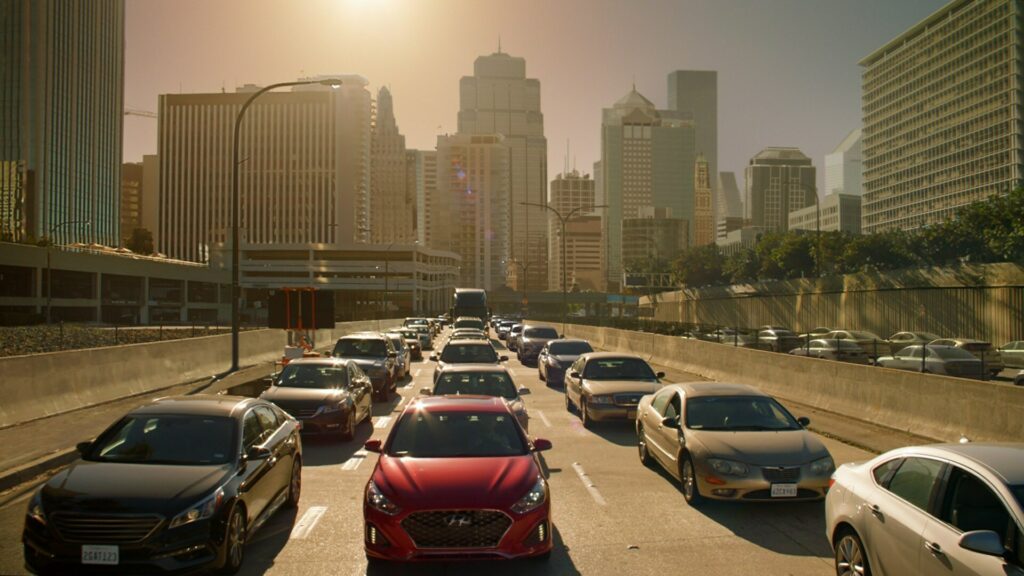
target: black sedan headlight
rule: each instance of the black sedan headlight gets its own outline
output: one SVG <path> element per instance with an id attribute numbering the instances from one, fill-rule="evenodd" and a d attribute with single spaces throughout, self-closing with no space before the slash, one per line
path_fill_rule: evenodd
<path id="1" fill-rule="evenodd" d="M 41 524 L 46 525 L 47 523 L 45 512 L 42 505 L 41 490 L 38 489 L 30 501 L 27 511 L 27 516 L 35 520 Z"/>
<path id="2" fill-rule="evenodd" d="M 218 489 L 217 491 L 175 516 L 169 524 L 170 529 L 182 526 L 201 520 L 207 519 L 213 516 L 220 507 L 224 497 L 224 493 L 223 489 Z"/>

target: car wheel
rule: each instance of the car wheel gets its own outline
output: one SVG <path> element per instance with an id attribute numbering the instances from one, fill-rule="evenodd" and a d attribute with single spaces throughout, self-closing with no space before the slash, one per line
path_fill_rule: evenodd
<path id="1" fill-rule="evenodd" d="M 341 434 L 342 440 L 349 441 L 355 438 L 357 425 L 356 420 L 356 416 L 354 412 L 346 419 L 346 426 L 344 430 Z"/>
<path id="2" fill-rule="evenodd" d="M 568 393 L 567 389 L 564 395 L 565 401 L 565 405 L 567 412 L 572 413 L 574 407 Z"/>
<path id="3" fill-rule="evenodd" d="M 285 505 L 290 508 L 297 508 L 301 494 L 301 480 L 302 466 L 301 461 L 297 456 L 293 464 L 289 487 L 288 498 Z"/>
<path id="4" fill-rule="evenodd" d="M 224 563 L 217 572 L 223 574 L 234 574 L 239 571 L 244 561 L 244 552 L 246 524 L 242 506 L 236 505 L 232 510 L 227 524 L 224 542 L 225 550 Z"/>
<path id="5" fill-rule="evenodd" d="M 651 466 L 652 462 L 648 449 L 647 440 L 646 441 L 644 430 L 642 425 L 639 425 L 637 431 L 637 438 L 639 459 L 642 465 L 649 467 Z"/>
<path id="6" fill-rule="evenodd" d="M 688 454 L 683 458 L 679 459 L 681 463 L 680 478 L 684 498 L 690 506 L 696 506 L 702 503 L 703 499 L 700 493 L 692 458 Z"/>
<path id="7" fill-rule="evenodd" d="M 580 418 L 582 422 L 584 428 L 589 429 L 593 428 L 593 421 L 589 414 L 588 407 L 588 403 L 585 399 L 581 399 L 580 408 Z"/>
<path id="8" fill-rule="evenodd" d="M 837 576 L 870 576 L 871 572 L 862 542 L 852 529 L 846 529 L 840 537 L 835 546 L 835 567 Z"/>

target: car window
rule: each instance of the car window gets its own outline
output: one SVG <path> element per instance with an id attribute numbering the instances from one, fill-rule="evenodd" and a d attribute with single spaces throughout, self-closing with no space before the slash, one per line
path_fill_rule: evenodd
<path id="1" fill-rule="evenodd" d="M 746 431 L 774 431 L 803 429 L 799 424 L 775 399 L 764 396 L 701 396 L 688 398 L 686 408 L 686 424 L 688 428 L 697 430 Z"/>
<path id="2" fill-rule="evenodd" d="M 921 358 L 924 348 L 918 347 L 910 350 L 906 356 L 913 358 Z"/>
<path id="3" fill-rule="evenodd" d="M 474 395 L 495 396 L 507 399 L 515 399 L 518 395 L 516 388 L 507 374 L 502 372 L 445 372 L 439 377 L 434 389 L 434 395 Z"/>
<path id="4" fill-rule="evenodd" d="M 664 414 L 669 399 L 674 392 L 670 390 L 664 390 L 655 396 L 651 404 L 653 409 L 659 414 Z"/>
<path id="5" fill-rule="evenodd" d="M 399 420 L 388 448 L 388 455 L 422 458 L 451 457 L 489 457 L 522 455 L 528 453 L 528 449 L 517 427 L 514 417 L 509 414 L 456 412 L 448 413 L 433 413 L 423 410 L 407 413 Z"/>
<path id="6" fill-rule="evenodd" d="M 877 483 L 882 486 L 886 486 L 893 472 L 898 469 L 903 460 L 904 459 L 898 458 L 886 462 L 875 467 L 872 471 L 872 475 Z"/>
<path id="7" fill-rule="evenodd" d="M 558 341 L 550 343 L 550 353 L 556 355 L 578 355 L 594 351 L 588 342 L 556 342 Z"/>
<path id="8" fill-rule="evenodd" d="M 245 416 L 243 420 L 243 425 L 242 446 L 245 451 L 261 443 L 263 434 L 263 427 L 254 411 L 250 410 Z"/>
<path id="9" fill-rule="evenodd" d="M 651 368 L 644 360 L 637 358 L 602 358 L 594 359 L 587 363 L 583 376 L 587 379 L 596 380 L 655 380 L 656 376 Z"/>
<path id="10" fill-rule="evenodd" d="M 447 363 L 493 363 L 498 361 L 498 356 L 495 350 L 490 345 L 449 345 L 444 348 L 440 360 Z"/>
<path id="11" fill-rule="evenodd" d="M 284 367 L 276 382 L 276 386 L 295 388 L 326 389 L 346 387 L 346 371 L 342 368 L 331 366 L 292 363 Z"/>
<path id="12" fill-rule="evenodd" d="M 681 410 L 680 398 L 678 394 L 672 393 L 670 396 L 671 398 L 667 405 L 664 415 L 665 418 L 675 419 L 679 417 Z"/>
<path id="13" fill-rule="evenodd" d="M 558 333 L 554 328 L 541 327 L 537 328 L 530 328 L 524 331 L 524 336 L 528 338 L 558 338 Z"/>
<path id="14" fill-rule="evenodd" d="M 1013 524 L 1012 517 L 1001 500 L 986 483 L 976 476 L 955 465 L 950 473 L 945 496 L 940 513 L 940 519 L 962 532 L 981 530 L 990 530 L 996 532 L 1006 547 L 1012 550 L 1013 546 L 1011 538 L 1015 535 L 1011 529 Z"/>
<path id="15" fill-rule="evenodd" d="M 143 414 L 126 416 L 116 427 L 98 439 L 87 456 L 86 460 L 142 464 L 196 465 L 222 464 L 228 462 L 234 457 L 233 443 L 238 441 L 235 435 L 235 422 L 232 418 L 195 415 L 164 415 Z"/>
<path id="16" fill-rule="evenodd" d="M 347 338 L 338 341 L 334 350 L 334 356 L 343 357 L 382 357 L 387 355 L 388 351 L 388 345 L 386 340 L 377 338 Z"/>
<path id="17" fill-rule="evenodd" d="M 275 413 L 268 407 L 263 406 L 257 406 L 254 410 L 266 437 L 268 437 L 276 431 L 280 424 Z"/>
<path id="18" fill-rule="evenodd" d="M 887 487 L 891 492 L 922 510 L 927 512 L 940 474 L 944 466 L 942 462 L 925 458 L 907 458 L 893 475 Z"/>
<path id="19" fill-rule="evenodd" d="M 934 352 L 934 355 L 945 359 L 976 360 L 976 358 L 969 352 L 963 349 L 950 347 L 950 348 L 933 349 L 930 351 Z"/>

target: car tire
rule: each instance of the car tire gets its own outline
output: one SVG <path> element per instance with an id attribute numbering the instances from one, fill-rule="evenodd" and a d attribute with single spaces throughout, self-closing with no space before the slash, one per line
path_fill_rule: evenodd
<path id="1" fill-rule="evenodd" d="M 353 411 L 346 420 L 346 425 L 344 429 L 340 434 L 342 441 L 350 441 L 355 438 L 357 425 L 355 413 Z"/>
<path id="2" fill-rule="evenodd" d="M 566 409 L 570 414 L 574 412 L 574 406 L 568 394 L 568 390 L 567 389 L 564 395 L 565 401 L 565 405 Z"/>
<path id="3" fill-rule="evenodd" d="M 680 463 L 680 470 L 679 475 L 684 498 L 689 505 L 695 507 L 700 505 L 704 500 L 700 492 L 695 470 L 692 459 L 689 454 L 684 454 L 678 460 Z"/>
<path id="4" fill-rule="evenodd" d="M 244 561 L 244 554 L 246 522 L 243 506 L 236 504 L 231 511 L 225 530 L 224 545 L 224 561 L 217 571 L 220 574 L 236 574 L 241 568 Z"/>
<path id="5" fill-rule="evenodd" d="M 288 508 L 294 509 L 298 507 L 299 502 L 301 495 L 301 483 L 302 465 L 301 460 L 297 456 L 294 461 L 288 491 L 288 497 L 285 506 Z"/>
<path id="6" fill-rule="evenodd" d="M 592 429 L 594 425 L 593 421 L 589 414 L 588 407 L 588 403 L 585 399 L 581 398 L 579 410 L 580 417 L 582 424 L 585 429 Z"/>
<path id="7" fill-rule="evenodd" d="M 839 535 L 834 548 L 834 562 L 837 576 L 850 576 L 857 575 L 870 576 L 871 571 L 863 544 L 856 532 L 850 528 L 845 528 Z"/>
<path id="8" fill-rule="evenodd" d="M 653 462 L 649 452 L 645 437 L 643 425 L 639 425 L 637 429 L 637 438 L 638 454 L 641 464 L 647 467 L 652 467 Z"/>

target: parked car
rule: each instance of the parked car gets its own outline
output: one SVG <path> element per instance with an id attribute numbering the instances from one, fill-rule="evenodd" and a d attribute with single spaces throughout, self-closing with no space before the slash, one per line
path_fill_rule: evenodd
<path id="1" fill-rule="evenodd" d="M 798 334 L 798 337 L 803 340 L 822 338 L 826 334 L 827 334 L 833 330 L 827 327 L 816 327 L 811 330 L 807 332 Z"/>
<path id="2" fill-rule="evenodd" d="M 915 345 L 924 345 L 941 338 L 940 336 L 927 332 L 904 331 L 893 334 L 888 338 L 890 354 L 895 354 L 908 346 Z"/>
<path id="3" fill-rule="evenodd" d="M 405 342 L 409 349 L 411 358 L 414 361 L 423 360 L 422 345 L 419 338 L 419 334 L 414 330 L 408 329 L 403 329 L 399 331 L 402 335 Z"/>
<path id="4" fill-rule="evenodd" d="M 546 326 L 525 325 L 518 338 L 516 343 L 517 347 L 517 356 L 519 361 L 525 364 L 536 360 L 542 348 L 549 342 L 557 339 L 561 337 L 556 329 L 552 327 Z"/>
<path id="5" fill-rule="evenodd" d="M 879 366 L 890 368 L 968 378 L 983 379 L 986 375 L 982 362 L 967 351 L 952 346 L 932 345 L 912 345 L 905 348 L 893 355 L 879 357 L 876 362 Z"/>
<path id="6" fill-rule="evenodd" d="M 870 362 L 867 356 L 859 345 L 849 340 L 835 340 L 815 339 L 800 347 L 790 350 L 790 354 L 801 356 L 849 362 L 859 364 L 866 364 Z"/>
<path id="7" fill-rule="evenodd" d="M 734 331 L 731 335 L 723 337 L 720 343 L 731 346 L 749 348 L 770 351 L 774 348 L 771 341 L 762 340 L 758 338 L 757 334 L 752 335 Z"/>
<path id="8" fill-rule="evenodd" d="M 1024 341 L 1013 341 L 1005 344 L 998 349 L 1001 354 L 1005 367 L 1024 368 Z"/>
<path id="9" fill-rule="evenodd" d="M 1024 370 L 1020 370 L 1015 376 L 1013 381 L 1015 385 L 1020 386 L 1024 386 Z"/>
<path id="10" fill-rule="evenodd" d="M 757 340 L 767 344 L 770 350 L 777 352 L 787 352 L 803 343 L 803 341 L 794 333 L 788 329 L 776 327 L 762 328 L 757 334 Z"/>
<path id="11" fill-rule="evenodd" d="M 850 330 L 833 330 L 824 335 L 820 336 L 820 339 L 827 340 L 844 340 L 856 343 L 864 352 L 870 358 L 875 358 L 886 353 L 889 349 L 889 343 L 878 335 L 868 331 Z"/>
<path id="12" fill-rule="evenodd" d="M 746 385 L 708 382 L 667 385 L 656 393 L 644 396 L 640 401 L 636 429 L 640 462 L 646 465 L 657 463 L 681 482 L 684 498 L 692 505 L 698 505 L 705 499 L 745 501 L 770 500 L 818 500 L 824 498 L 834 466 L 832 456 L 817 436 L 805 429 L 809 422 L 806 418 L 795 418 L 772 397 Z"/>
<path id="13" fill-rule="evenodd" d="M 963 443 L 899 448 L 862 463 L 843 464 L 836 470 L 825 504 L 825 535 L 833 548 L 837 574 L 901 575 L 906 574 L 937 575 L 1023 576 L 1024 569 L 1024 444 Z"/>
<path id="14" fill-rule="evenodd" d="M 363 508 L 365 553 L 371 564 L 383 560 L 413 561 L 450 559 L 454 556 L 469 558 L 548 558 L 552 548 L 549 486 L 536 453 L 552 448 L 549 441 L 537 438 L 531 442 L 503 400 L 492 398 L 427 397 L 408 404 L 385 441 L 368 440 L 365 450 L 381 454 L 367 484 Z"/>
<path id="15" fill-rule="evenodd" d="M 439 354 L 435 353 L 430 356 L 430 360 L 436 362 L 433 378 L 436 382 L 439 373 L 448 366 L 456 364 L 490 364 L 497 365 L 508 360 L 507 356 L 499 355 L 490 342 L 475 340 L 452 340 L 447 343 Z"/>
<path id="16" fill-rule="evenodd" d="M 348 440 L 354 438 L 359 423 L 371 421 L 373 403 L 371 382 L 355 361 L 330 358 L 303 358 L 291 361 L 273 380 L 272 385 L 259 397 L 274 404 L 302 423 L 301 432 L 305 434 L 337 434 Z"/>
<path id="17" fill-rule="evenodd" d="M 930 344 L 939 345 L 954 346 L 965 350 L 981 360 L 985 368 L 993 377 L 997 376 L 1005 367 L 1002 356 L 999 351 L 994 348 L 991 343 L 979 340 L 960 338 L 945 338 L 932 341 Z"/>
<path id="18" fill-rule="evenodd" d="M 537 361 L 539 379 L 545 382 L 549 385 L 564 386 L 565 376 L 570 366 L 583 354 L 593 352 L 593 348 L 587 340 L 565 339 L 551 340 L 542 348 Z"/>
<path id="19" fill-rule="evenodd" d="M 244 563 L 245 546 L 279 507 L 297 507 L 301 492 L 302 448 L 298 422 L 271 403 L 261 399 L 216 395 L 196 395 L 157 399 L 131 411 L 90 442 L 78 443 L 80 458 L 51 477 L 29 500 L 22 537 L 25 563 L 38 574 L 79 574 L 101 569 L 147 574 L 215 569 L 225 573 L 236 573 Z"/>
<path id="20" fill-rule="evenodd" d="M 386 401 L 392 392 L 397 391 L 397 352 L 393 347 L 391 340 L 380 333 L 370 332 L 364 332 L 344 336 L 337 341 L 332 353 L 332 357 L 354 360 L 372 381 L 374 399 L 380 401 Z"/>
<path id="21" fill-rule="evenodd" d="M 517 351 L 517 340 L 525 325 L 518 323 L 512 325 L 507 336 L 506 345 L 509 350 L 514 352 Z"/>
<path id="22" fill-rule="evenodd" d="M 426 395 L 473 395 L 497 397 L 503 398 L 509 405 L 511 411 L 516 417 L 525 432 L 529 432 L 529 416 L 522 395 L 531 393 L 529 388 L 516 386 L 510 370 L 502 365 L 488 365 L 456 364 L 443 369 L 432 388 L 421 388 L 420 393 Z"/>
<path id="23" fill-rule="evenodd" d="M 384 333 L 387 338 L 391 341 L 392 346 L 397 353 L 396 360 L 396 377 L 400 380 L 408 376 L 411 370 L 411 356 L 410 351 L 405 342 L 404 336 L 400 332 L 394 331 Z"/>
<path id="24" fill-rule="evenodd" d="M 565 406 L 570 413 L 577 410 L 584 427 L 590 427 L 597 421 L 616 420 L 635 420 L 637 412 L 637 406 L 642 396 L 652 393 L 661 387 L 660 379 L 664 377 L 664 372 L 655 373 L 647 362 L 638 356 L 607 352 L 594 352 L 581 355 L 570 368 L 569 376 L 565 380 Z"/>

